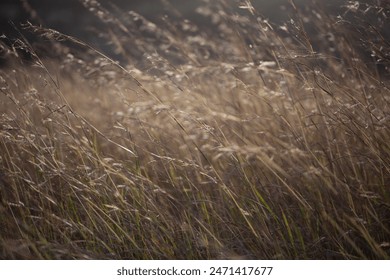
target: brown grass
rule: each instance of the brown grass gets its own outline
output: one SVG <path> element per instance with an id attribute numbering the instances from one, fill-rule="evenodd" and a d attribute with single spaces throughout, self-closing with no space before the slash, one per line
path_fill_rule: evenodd
<path id="1" fill-rule="evenodd" d="M 86 43 L 51 30 L 29 26 L 49 44 L 55 44 L 59 59 L 45 60 L 35 48 L 22 38 L 11 47 L 3 43 L 3 53 L 9 64 L 0 70 L 0 196 L 0 257 L 8 259 L 231 259 L 388 259 L 390 255 L 390 174 L 389 95 L 388 70 L 390 53 L 387 39 L 378 35 L 383 31 L 380 18 L 388 16 L 388 7 L 362 4 L 354 11 L 349 5 L 342 19 L 317 12 L 310 14 L 293 9 L 293 20 L 280 28 L 249 12 L 238 15 L 222 0 L 199 8 L 206 18 L 213 12 L 212 27 L 200 27 L 179 18 L 154 25 L 133 12 L 126 17 L 114 17 L 111 11 L 98 6 L 95 11 L 106 18 L 107 39 L 124 59 L 120 64 Z M 352 18 L 371 12 L 379 18 L 370 28 Z M 20 58 L 20 47 L 32 56 L 28 62 Z M 313 35 L 306 32 L 308 25 L 314 29 Z M 365 55 L 371 53 L 374 60 L 372 64 Z"/>

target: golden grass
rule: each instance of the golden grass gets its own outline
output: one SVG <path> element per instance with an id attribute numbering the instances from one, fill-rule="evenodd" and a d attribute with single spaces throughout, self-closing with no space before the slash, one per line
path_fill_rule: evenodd
<path id="1" fill-rule="evenodd" d="M 389 90 L 387 76 L 378 74 L 353 46 L 341 25 L 332 26 L 340 57 L 335 58 L 324 52 L 315 52 L 301 22 L 295 21 L 290 35 L 281 35 L 261 20 L 253 27 L 254 16 L 249 14 L 238 18 L 222 15 L 218 26 L 227 34 L 208 43 L 199 33 L 200 46 L 191 44 L 183 31 L 168 28 L 154 41 L 158 50 L 158 38 L 168 38 L 173 46 L 183 47 L 166 56 L 156 52 L 145 58 L 152 64 L 147 67 L 122 66 L 81 41 L 43 29 L 41 33 L 67 39 L 90 52 L 72 52 L 56 60 L 41 60 L 32 46 L 20 41 L 32 56 L 32 63 L 16 58 L 0 71 L 0 195 L 0 254 L 1 258 L 76 259 L 225 259 L 232 258 L 285 259 L 388 259 L 390 254 L 390 199 Z M 152 43 L 138 33 L 137 45 L 147 53 Z M 114 43 L 124 51 L 127 41 L 118 34 Z M 177 65 L 170 61 L 171 55 L 189 61 Z M 269 55 L 262 61 L 256 60 L 256 55 Z M 157 26 L 145 25 L 158 35 Z M 251 38 L 251 46 L 245 45 L 245 38 Z M 268 54 L 258 54 L 266 46 Z M 330 28 L 326 21 L 319 28 Z M 128 31 L 136 36 L 139 29 Z M 208 50 L 209 57 L 200 56 Z M 296 30 L 300 37 L 292 36 Z M 288 38 L 298 38 L 298 43 Z"/>

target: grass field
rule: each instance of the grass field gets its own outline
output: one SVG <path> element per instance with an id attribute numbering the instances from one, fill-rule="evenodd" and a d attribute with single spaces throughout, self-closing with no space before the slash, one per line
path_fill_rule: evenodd
<path id="1" fill-rule="evenodd" d="M 88 43 L 42 27 L 24 26 L 37 37 L 38 45 L 24 38 L 2 38 L 1 54 L 5 63 L 0 70 L 0 258 L 8 259 L 390 259 L 390 182 L 389 77 L 390 45 L 384 33 L 390 12 L 388 4 L 347 2 L 340 17 L 323 13 L 314 4 L 308 9 L 290 7 L 291 20 L 282 26 L 273 26 L 246 2 L 238 13 L 223 1 L 207 1 L 198 10 L 208 25 L 198 26 L 175 15 L 155 25 L 136 13 L 127 13 L 122 17 L 113 16 L 113 11 L 86 0 L 85 5 L 106 24 L 101 34 L 121 60 L 117 62 Z M 44 56 L 45 50 L 50 50 L 51 58 Z"/>

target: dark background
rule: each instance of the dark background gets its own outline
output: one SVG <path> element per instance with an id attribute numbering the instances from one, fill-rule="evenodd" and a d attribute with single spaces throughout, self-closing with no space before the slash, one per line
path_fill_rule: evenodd
<path id="1" fill-rule="evenodd" d="M 4 33 L 11 36 L 15 34 L 15 30 L 9 23 L 11 20 L 16 26 L 28 20 L 33 22 L 42 24 L 46 27 L 52 28 L 70 35 L 81 36 L 86 36 L 85 26 L 97 24 L 98 20 L 81 4 L 80 0 L 0 0 L 0 33 Z M 124 11 L 129 10 L 133 10 L 153 21 L 161 17 L 168 12 L 160 0 L 102 0 L 98 1 L 103 5 L 107 5 L 114 4 Z M 284 7 L 288 6 L 288 0 L 252 0 L 253 5 L 257 11 L 274 22 L 278 23 L 289 18 Z M 171 5 L 182 13 L 183 17 L 187 17 L 192 20 L 196 21 L 197 17 L 195 10 L 202 2 L 198 0 L 168 0 Z M 329 11 L 333 10 L 345 2 L 341 0 L 328 0 L 323 3 Z M 295 0 L 294 2 L 303 7 L 308 1 L 302 0 Z M 232 7 L 237 7 L 237 1 L 231 0 Z"/>
<path id="2" fill-rule="evenodd" d="M 97 48 L 116 59 L 122 59 L 116 56 L 106 43 L 108 41 L 98 37 L 99 31 L 105 30 L 102 21 L 93 13 L 83 6 L 82 2 L 94 2 L 87 0 L 0 0 L 0 35 L 5 34 L 7 38 L 12 39 L 19 37 L 19 30 L 31 41 L 35 40 L 32 34 L 23 29 L 22 24 L 28 21 L 32 23 L 57 30 L 62 33 L 76 37 Z M 102 6 L 108 8 L 118 19 L 131 10 L 135 11 L 153 22 L 158 23 L 164 16 L 175 17 L 173 10 L 177 10 L 181 18 L 188 19 L 199 26 L 209 24 L 195 11 L 199 7 L 206 4 L 207 0 L 99 0 Z M 263 18 L 267 18 L 272 23 L 279 25 L 291 18 L 292 10 L 288 0 L 252 0 L 251 2 L 257 11 Z M 316 10 L 321 9 L 323 13 L 329 14 L 337 21 L 337 15 L 342 14 L 345 20 L 353 13 L 344 14 L 346 4 L 350 1 L 338 0 L 316 0 Z M 310 14 L 312 0 L 293 0 L 299 9 Z M 226 0 L 237 13 L 249 13 L 238 8 L 239 4 L 245 2 L 240 0 Z M 390 0 L 365 0 L 375 5 L 384 5 L 389 13 Z M 388 40 L 390 36 L 390 28 L 388 20 L 381 28 L 380 32 Z M 375 22 L 378 18 L 374 12 L 367 16 L 362 20 Z M 320 37 L 308 23 L 307 30 L 312 38 Z M 321 45 L 323 41 L 319 40 L 313 40 L 314 44 Z M 369 51 L 364 55 L 372 61 Z M 210 5 L 216 1 L 209 0 Z M 356 42 L 357 46 L 362 42 Z"/>

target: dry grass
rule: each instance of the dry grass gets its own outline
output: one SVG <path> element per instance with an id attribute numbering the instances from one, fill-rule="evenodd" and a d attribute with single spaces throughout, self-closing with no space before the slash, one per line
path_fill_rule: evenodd
<path id="1" fill-rule="evenodd" d="M 379 36 L 383 30 L 381 19 L 388 20 L 389 7 L 362 4 L 358 7 L 348 6 L 343 18 L 333 18 L 329 15 L 293 10 L 295 18 L 281 28 L 273 26 L 251 10 L 235 16 L 224 1 L 214 1 L 198 9 L 212 27 L 200 27 L 179 18 L 154 25 L 135 13 L 115 18 L 109 10 L 85 0 L 85 6 L 95 5 L 95 11 L 105 22 L 107 39 L 127 63 L 125 68 L 85 43 L 50 30 L 29 26 L 38 34 L 52 39 L 60 56 L 55 60 L 43 60 L 36 49 L 22 38 L 10 47 L 3 43 L 2 53 L 10 62 L 0 70 L 0 195 L 0 257 L 8 259 L 221 259 L 238 258 L 277 259 L 388 259 L 390 255 L 390 168 L 389 93 L 388 72 L 390 50 L 388 39 Z M 369 27 L 353 20 L 354 14 L 358 19 L 362 13 L 373 14 L 379 19 Z M 32 59 L 26 62 L 18 56 L 18 48 L 27 51 Z M 365 55 L 371 52 L 376 63 L 369 63 Z M 306 34 L 307 25 L 313 29 L 316 36 Z"/>

